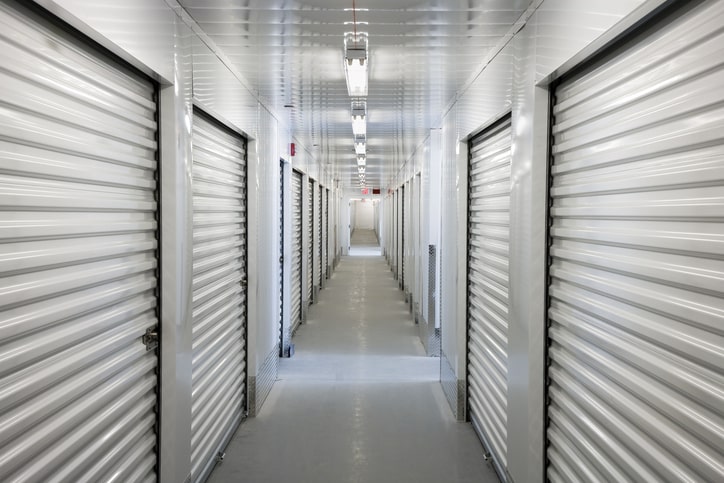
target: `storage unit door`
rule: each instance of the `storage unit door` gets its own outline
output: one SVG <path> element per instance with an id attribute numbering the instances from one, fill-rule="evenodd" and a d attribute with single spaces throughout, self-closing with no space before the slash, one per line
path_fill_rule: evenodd
<path id="1" fill-rule="evenodd" d="M 403 288 L 404 276 L 404 212 L 403 208 L 404 198 L 404 187 L 400 187 L 398 190 L 397 209 L 398 217 L 398 222 L 396 228 L 398 235 L 397 259 L 398 261 L 398 278 L 400 287 Z"/>
<path id="2" fill-rule="evenodd" d="M 724 481 L 724 87 L 724 2 L 684 2 L 685 7 L 652 22 L 651 26 L 554 89 L 552 158 L 549 334 L 548 477 L 554 481 Z"/>
<path id="3" fill-rule="evenodd" d="M 323 224 L 324 216 L 323 211 L 322 196 L 323 188 L 320 184 L 317 191 L 317 231 L 318 237 L 316 241 L 316 258 L 318 261 L 318 269 L 319 271 L 317 279 L 318 288 L 322 289 L 322 281 L 324 277 L 323 272 L 323 260 L 322 256 L 323 246 Z"/>
<path id="4" fill-rule="evenodd" d="M 157 351 L 143 342 L 147 331 L 157 333 L 158 245 L 157 162 L 155 85 L 129 67 L 77 36 L 16 4 L 8 2 L 0 4 L 0 183 L 0 452 L 0 481 L 154 481 L 157 476 Z"/>
<path id="5" fill-rule="evenodd" d="M 308 203 L 307 228 L 309 231 L 309 242 L 307 247 L 306 247 L 308 255 L 307 262 L 307 291 L 308 297 L 307 299 L 311 305 L 313 300 L 314 262 L 314 211 L 313 192 L 314 194 L 313 180 L 309 179 L 308 184 Z"/>
<path id="6" fill-rule="evenodd" d="M 280 159 L 279 178 L 279 186 L 280 190 L 278 218 L 278 227 L 280 236 L 278 249 L 279 261 L 277 266 L 278 274 L 279 291 L 278 306 L 278 324 L 277 326 L 279 334 L 279 356 L 284 358 L 286 349 L 288 349 L 291 337 L 291 332 L 285 333 L 284 317 L 285 313 L 285 307 L 284 300 L 285 296 L 284 285 L 284 271 L 285 221 L 285 212 L 284 208 L 285 200 L 284 161 Z"/>
<path id="7" fill-rule="evenodd" d="M 396 190 L 393 195 L 392 204 L 393 202 L 393 227 L 392 227 L 394 235 L 393 251 L 394 255 L 394 267 L 395 279 L 399 278 L 398 267 L 399 233 L 399 219 L 398 200 L 399 192 L 400 191 Z"/>
<path id="8" fill-rule="evenodd" d="M 507 468 L 507 380 L 508 358 L 509 224 L 511 160 L 511 117 L 510 114 L 473 139 L 470 144 L 468 216 L 468 276 L 467 291 L 468 331 L 467 365 L 469 417 L 476 431 L 493 458 L 498 471 L 503 476 Z"/>
<path id="9" fill-rule="evenodd" d="M 328 259 L 329 233 L 329 214 L 328 191 L 327 189 L 323 189 L 322 194 L 323 211 L 322 236 L 322 266 L 323 268 L 322 277 L 327 279 L 328 271 Z"/>
<path id="10" fill-rule="evenodd" d="M 291 330 L 293 334 L 301 322 L 302 275 L 302 174 L 296 171 L 292 171 L 291 178 L 292 235 L 291 286 Z"/>
<path id="11" fill-rule="evenodd" d="M 398 274 L 399 286 L 402 287 L 404 274 L 404 234 L 403 230 L 404 226 L 404 213 L 403 209 L 404 193 L 404 188 L 400 187 L 398 191 L 398 204 L 397 208 L 398 212 L 398 223 L 396 228 L 398 232 Z"/>
<path id="12" fill-rule="evenodd" d="M 192 422 L 192 477 L 194 481 L 203 481 L 213 468 L 218 453 L 223 450 L 245 413 L 246 359 L 246 288 L 247 266 L 246 239 L 247 234 L 246 203 L 246 142 L 242 137 L 224 127 L 197 109 L 194 113 L 193 131 L 193 295 Z"/>

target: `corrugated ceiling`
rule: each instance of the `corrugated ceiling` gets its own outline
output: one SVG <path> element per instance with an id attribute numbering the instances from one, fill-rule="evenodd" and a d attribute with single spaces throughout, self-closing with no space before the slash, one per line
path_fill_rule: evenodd
<path id="1" fill-rule="evenodd" d="M 458 90 L 480 66 L 484 57 L 528 7 L 530 0 L 356 0 L 358 30 L 369 32 L 370 70 L 368 105 L 368 186 L 383 186 L 438 123 L 442 112 Z M 350 104 L 343 71 L 343 34 L 353 29 L 352 1 L 314 0 L 298 1 L 276 0 L 180 0 L 181 4 L 245 77 L 253 89 L 277 112 L 287 112 L 295 136 L 324 163 L 332 165 L 343 186 L 357 186 L 357 174 L 350 118 Z"/>

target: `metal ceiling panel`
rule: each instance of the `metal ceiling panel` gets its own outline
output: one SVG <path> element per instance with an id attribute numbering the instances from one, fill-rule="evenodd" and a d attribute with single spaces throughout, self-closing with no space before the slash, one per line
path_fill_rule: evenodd
<path id="1" fill-rule="evenodd" d="M 361 0 L 356 2 L 358 30 L 369 32 L 370 70 L 368 104 L 368 131 L 367 186 L 380 186 L 387 183 L 438 122 L 441 112 L 480 65 L 486 54 L 494 47 L 530 4 L 530 0 Z M 352 1 L 314 0 L 295 1 L 281 0 L 178 0 L 181 4 L 243 76 L 251 88 L 276 112 L 287 112 L 293 134 L 324 164 L 333 164 L 333 174 L 340 179 L 342 187 L 357 186 L 355 157 L 350 119 L 350 103 L 343 71 L 343 34 L 353 29 Z M 239 102 L 239 111 L 244 110 L 246 102 Z M 194 62 L 203 61 L 203 56 L 195 56 Z"/>

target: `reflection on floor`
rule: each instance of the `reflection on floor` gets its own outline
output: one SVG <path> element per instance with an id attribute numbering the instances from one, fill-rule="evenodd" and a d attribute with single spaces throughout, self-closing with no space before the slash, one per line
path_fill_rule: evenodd
<path id="1" fill-rule="evenodd" d="M 311 307 L 308 323 L 301 326 L 295 339 L 296 353 L 291 359 L 282 359 L 279 378 L 259 415 L 244 422 L 227 449 L 225 459 L 212 473 L 211 482 L 294 483 L 347 482 L 363 483 L 498 482 L 494 472 L 483 460 L 483 450 L 470 425 L 454 421 L 438 381 L 439 359 L 425 356 L 403 296 L 383 258 L 379 257 L 344 257 L 320 297 L 320 301 Z"/>
<path id="2" fill-rule="evenodd" d="M 380 244 L 376 234 L 373 230 L 369 230 L 355 229 L 352 234 L 350 248 L 350 256 L 377 256 L 382 255 Z"/>

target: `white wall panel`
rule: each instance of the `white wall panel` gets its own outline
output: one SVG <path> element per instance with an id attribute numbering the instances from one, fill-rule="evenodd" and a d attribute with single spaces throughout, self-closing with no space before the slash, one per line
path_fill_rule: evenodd
<path id="1" fill-rule="evenodd" d="M 441 329 L 441 381 L 447 397 L 456 418 L 461 419 L 465 418 L 465 340 L 464 305 L 460 306 L 459 293 L 465 293 L 464 285 L 459 285 L 459 276 L 461 269 L 464 278 L 465 269 L 459 265 L 465 262 L 465 225 L 466 215 L 461 218 L 460 210 L 466 210 L 466 204 L 463 200 L 467 198 L 465 178 L 466 168 L 460 169 L 461 159 L 467 165 L 467 148 L 465 143 L 461 141 L 457 127 L 457 105 L 447 115 L 443 121 L 442 136 L 442 150 L 443 154 L 441 171 L 442 187 L 440 225 L 441 240 L 439 253 L 441 270 L 440 297 Z M 459 236 L 463 229 L 463 237 Z"/>
<path id="2" fill-rule="evenodd" d="M 191 132 L 192 106 L 192 39 L 190 30 L 181 22 L 176 21 L 176 49 L 173 75 L 178 84 L 161 86 L 159 99 L 160 105 L 161 179 L 161 316 L 162 323 L 161 340 L 161 389 L 160 460 L 159 475 L 161 483 L 183 481 L 190 476 L 191 403 L 192 299 L 192 254 L 188 247 L 192 246 L 192 197 L 191 190 L 192 136 Z"/>
<path id="3" fill-rule="evenodd" d="M 277 120 L 264 108 L 259 108 L 258 132 L 254 132 L 249 144 L 248 164 L 249 214 L 249 341 L 249 364 L 250 378 L 256 378 L 250 385 L 250 411 L 253 416 L 263 403 L 276 377 L 278 344 L 280 284 L 278 267 L 279 261 L 279 249 L 281 240 L 279 226 L 280 179 L 278 143 L 279 128 Z"/>
<path id="4" fill-rule="evenodd" d="M 572 0 L 545 0 L 537 10 L 535 15 L 529 23 L 535 26 L 536 55 L 535 60 L 535 80 L 540 81 L 593 44 L 605 33 L 620 23 L 629 24 L 643 17 L 644 14 L 662 4 L 663 0 L 618 0 L 614 1 L 598 0 L 583 2 Z M 626 16 L 633 13 L 632 18 L 626 20 Z"/>
<path id="5" fill-rule="evenodd" d="M 437 251 L 434 286 L 440 288 L 440 263 L 441 259 L 439 252 L 441 245 L 440 235 L 441 221 L 441 200 L 442 178 L 441 174 L 443 158 L 442 129 L 433 129 L 430 133 L 430 146 L 427 158 L 428 170 L 423 173 L 423 181 L 427 195 L 427 209 L 423 209 L 426 215 L 424 223 L 427 227 L 427 233 L 428 245 L 435 245 Z M 426 320 L 434 320 L 436 329 L 440 327 L 440 293 L 435 302 L 435 314 L 426 313 Z M 429 303 L 425 303 L 424 310 L 429 310 Z M 426 286 L 431 282 L 428 278 Z"/>
<path id="6" fill-rule="evenodd" d="M 374 227 L 374 206 L 370 199 L 365 199 L 364 201 L 360 200 L 353 200 L 353 209 L 355 213 L 355 217 L 354 218 L 355 222 L 354 229 L 372 230 Z"/>
<path id="7" fill-rule="evenodd" d="M 52 12 L 122 58 L 129 61 L 149 75 L 167 83 L 173 83 L 181 80 L 176 75 L 175 57 L 179 31 L 179 20 L 173 9 L 163 0 L 132 0 L 121 4 L 111 1 L 77 0 L 37 0 L 36 2 Z"/>

